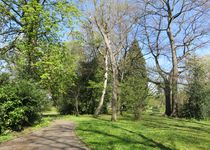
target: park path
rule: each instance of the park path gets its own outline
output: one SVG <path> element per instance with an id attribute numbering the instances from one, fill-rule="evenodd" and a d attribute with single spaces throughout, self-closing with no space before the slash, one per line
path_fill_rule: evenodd
<path id="1" fill-rule="evenodd" d="M 40 130 L 23 136 L 7 142 L 0 144 L 0 150 L 89 150 L 76 136 L 74 132 L 75 126 L 74 122 L 60 120 L 56 120 L 51 126 L 44 128 Z"/>

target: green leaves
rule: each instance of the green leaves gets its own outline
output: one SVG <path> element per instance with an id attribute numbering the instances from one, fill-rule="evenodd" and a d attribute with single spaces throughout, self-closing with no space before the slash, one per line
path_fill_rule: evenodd
<path id="1" fill-rule="evenodd" d="M 34 83 L 32 83 L 28 81 L 22 80 L 18 80 L 20 81 L 14 81 L 5 85 L 1 85 L 0 90 L 0 121 L 1 119 L 0 133 L 2 133 L 5 129 L 20 130 L 26 125 L 30 125 L 31 124 L 38 119 L 39 119 L 40 112 L 43 108 L 46 102 L 46 93 L 42 92 L 44 91 L 37 88 L 40 88 Z"/>
<path id="2" fill-rule="evenodd" d="M 148 93 L 148 88 L 147 73 L 145 63 L 145 61 L 142 55 L 137 41 L 134 41 L 131 48 L 129 50 L 126 58 L 121 63 L 122 70 L 124 73 L 124 78 L 121 84 L 121 93 L 122 105 L 126 106 L 126 107 L 129 111 L 133 111 L 135 118 L 135 119 L 139 119 L 141 111 L 143 110 L 146 105 L 146 100 Z"/>
<path id="3" fill-rule="evenodd" d="M 76 69 L 77 57 L 73 57 L 76 55 L 71 54 L 69 48 L 68 50 L 65 46 L 59 45 L 52 45 L 46 49 L 45 48 L 45 52 L 40 61 L 36 63 L 36 67 L 39 68 L 40 79 L 41 77 L 40 83 L 44 88 L 49 89 L 49 93 L 53 94 L 54 101 L 58 101 L 61 94 L 65 94 L 68 92 L 68 88 L 74 85 L 74 81 L 76 77 L 76 73 L 75 71 Z"/>

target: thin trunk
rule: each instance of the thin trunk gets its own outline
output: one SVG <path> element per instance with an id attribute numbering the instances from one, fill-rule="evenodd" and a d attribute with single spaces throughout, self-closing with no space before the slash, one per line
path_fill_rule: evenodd
<path id="1" fill-rule="evenodd" d="M 177 69 L 178 65 L 176 52 L 175 45 L 174 47 L 173 45 L 172 54 L 173 69 L 172 80 L 172 114 L 173 116 L 177 116 L 178 104 L 177 98 L 178 96 L 178 67 Z M 174 41 L 173 44 L 174 45 Z"/>
<path id="2" fill-rule="evenodd" d="M 94 114 L 95 118 L 96 117 L 98 116 L 100 112 L 104 102 L 104 98 L 106 93 L 107 86 L 108 76 L 108 51 L 106 51 L 105 60 L 105 69 L 104 80 L 102 93 L 99 104 Z"/>
<path id="3" fill-rule="evenodd" d="M 118 95 L 119 93 L 118 99 L 118 110 L 117 114 L 122 116 L 123 114 L 122 106 L 121 101 L 121 95 L 120 97 L 121 93 L 120 95 L 121 91 L 122 90 L 118 89 L 119 91 Z M 120 81 L 120 83 L 122 83 L 124 78 L 124 71 L 122 71 Z"/>
<path id="4" fill-rule="evenodd" d="M 77 93 L 75 100 L 75 106 L 76 116 L 79 116 L 79 104 L 78 100 L 80 88 L 78 88 Z"/>

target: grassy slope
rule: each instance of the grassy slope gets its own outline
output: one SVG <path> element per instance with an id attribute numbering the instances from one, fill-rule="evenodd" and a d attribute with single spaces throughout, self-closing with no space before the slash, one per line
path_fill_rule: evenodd
<path id="1" fill-rule="evenodd" d="M 94 150 L 132 150 L 139 149 L 143 150 L 164 149 L 168 150 L 172 149 L 183 150 L 210 150 L 210 121 L 193 121 L 177 119 L 171 119 L 160 116 L 144 115 L 141 121 L 134 122 L 128 118 L 122 118 L 117 122 L 110 122 L 110 116 L 103 116 L 98 119 L 95 119 L 89 116 L 82 116 L 78 117 L 70 116 L 65 116 L 64 119 L 69 119 L 75 121 L 78 125 L 76 129 L 76 132 L 84 142 L 88 145 Z"/>

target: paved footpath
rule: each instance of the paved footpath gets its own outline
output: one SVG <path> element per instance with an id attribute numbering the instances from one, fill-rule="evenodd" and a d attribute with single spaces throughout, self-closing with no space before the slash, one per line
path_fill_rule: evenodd
<path id="1" fill-rule="evenodd" d="M 56 120 L 51 126 L 44 128 L 40 130 L 23 136 L 7 142 L 0 144 L 0 150 L 89 150 L 76 136 L 74 132 L 75 125 L 73 122 L 60 120 Z"/>

